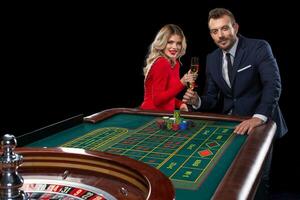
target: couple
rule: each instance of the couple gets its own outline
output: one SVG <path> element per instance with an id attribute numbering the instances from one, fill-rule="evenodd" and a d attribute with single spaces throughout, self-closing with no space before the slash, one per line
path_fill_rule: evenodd
<path id="1" fill-rule="evenodd" d="M 208 25 L 211 37 L 219 48 L 207 55 L 206 66 L 206 85 L 204 95 L 199 97 L 197 93 L 192 90 L 188 89 L 184 95 L 182 101 L 176 99 L 176 95 L 186 87 L 189 82 L 194 82 L 198 75 L 189 72 L 180 79 L 179 71 L 180 63 L 180 58 L 185 54 L 186 48 L 186 40 L 182 31 L 178 26 L 171 24 L 164 26 L 159 32 L 151 45 L 144 70 L 145 79 L 144 84 L 144 100 L 140 108 L 147 110 L 165 110 L 172 111 L 176 108 L 187 112 L 187 104 L 191 105 L 195 109 L 201 111 L 208 111 L 214 108 L 219 101 L 223 102 L 222 107 L 222 113 L 240 116 L 250 116 L 251 118 L 242 122 L 236 126 L 234 132 L 238 134 L 251 134 L 254 128 L 263 124 L 270 119 L 276 123 L 277 128 L 275 137 L 279 138 L 286 134 L 287 128 L 278 103 L 281 92 L 281 80 L 277 62 L 273 55 L 270 45 L 264 40 L 252 39 L 241 36 L 238 32 L 239 26 L 235 20 L 234 16 L 229 10 L 222 8 L 217 8 L 209 11 L 208 21 Z M 271 152 L 265 162 L 261 186 L 268 190 L 269 173 L 272 156 Z"/>
<path id="2" fill-rule="evenodd" d="M 266 41 L 246 38 L 238 34 L 239 25 L 237 23 L 234 16 L 229 10 L 222 8 L 217 8 L 209 11 L 208 24 L 210 34 L 215 43 L 219 48 L 208 55 L 206 62 L 206 89 L 204 95 L 199 97 L 197 93 L 188 89 L 185 94 L 182 101 L 175 97 L 191 82 L 194 82 L 197 77 L 197 73 L 188 72 L 180 79 L 179 69 L 180 65 L 180 59 L 185 53 L 187 45 L 183 31 L 177 26 L 173 24 L 166 25 L 159 31 L 151 45 L 144 69 L 144 73 L 145 77 L 144 82 L 144 100 L 140 108 L 146 110 L 163 110 L 172 111 L 177 108 L 183 111 L 188 111 L 187 104 L 192 105 L 194 109 L 201 111 L 208 111 L 216 106 L 217 102 L 221 100 L 223 103 L 222 113 L 240 116 L 251 116 L 253 117 L 242 122 L 235 128 L 234 132 L 240 134 L 249 134 L 256 127 L 271 119 L 277 124 L 277 129 L 276 136 L 281 137 L 287 132 L 287 128 L 278 104 L 281 91 L 281 81 L 278 67 L 270 46 Z"/>

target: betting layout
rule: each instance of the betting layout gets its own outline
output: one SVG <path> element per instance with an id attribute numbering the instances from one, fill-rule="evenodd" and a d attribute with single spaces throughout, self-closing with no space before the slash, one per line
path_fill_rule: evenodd
<path id="1" fill-rule="evenodd" d="M 206 176 L 213 167 L 223 152 L 236 135 L 233 134 L 234 126 L 238 123 L 232 122 L 220 122 L 204 120 L 188 120 L 192 126 L 183 129 L 171 128 L 162 128 L 160 122 L 161 118 L 156 118 L 138 128 L 133 130 L 125 128 L 115 127 L 106 127 L 96 129 L 82 136 L 68 142 L 62 145 L 64 147 L 72 147 L 79 148 L 102 151 L 127 156 L 148 164 L 160 170 L 172 180 L 176 188 L 191 189 L 196 189 L 199 187 Z"/>

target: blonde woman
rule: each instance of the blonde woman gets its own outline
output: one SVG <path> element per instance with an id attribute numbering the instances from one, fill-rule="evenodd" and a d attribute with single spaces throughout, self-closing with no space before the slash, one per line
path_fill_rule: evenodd
<path id="1" fill-rule="evenodd" d="M 187 86 L 188 82 L 193 82 L 196 78 L 197 74 L 187 73 L 180 80 L 180 75 L 179 71 L 180 65 L 180 58 L 185 54 L 187 45 L 185 36 L 181 28 L 173 24 L 168 24 L 161 28 L 161 29 L 157 34 L 149 49 L 149 53 L 146 59 L 146 65 L 144 68 L 144 73 L 145 77 L 144 82 L 144 100 L 140 108 L 146 110 L 159 110 L 172 111 L 175 109 L 179 109 L 182 111 L 188 111 L 187 105 L 175 97 Z"/>

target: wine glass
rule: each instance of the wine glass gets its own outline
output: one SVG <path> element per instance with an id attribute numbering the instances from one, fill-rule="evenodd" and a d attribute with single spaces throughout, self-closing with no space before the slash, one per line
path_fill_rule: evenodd
<path id="1" fill-rule="evenodd" d="M 198 73 L 199 67 L 199 58 L 197 57 L 192 57 L 191 60 L 191 65 L 190 67 L 191 73 Z M 196 87 L 197 87 L 196 83 L 194 82 L 190 82 L 192 83 L 188 83 L 188 88 L 192 90 Z"/>

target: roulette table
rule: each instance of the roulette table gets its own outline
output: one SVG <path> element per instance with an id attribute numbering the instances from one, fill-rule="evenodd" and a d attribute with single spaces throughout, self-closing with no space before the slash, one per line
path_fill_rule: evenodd
<path id="1" fill-rule="evenodd" d="M 191 113 L 184 112 L 180 114 L 181 118 L 192 122 L 193 126 L 183 130 L 170 130 L 160 128 L 155 122 L 165 116 L 173 116 L 173 113 L 167 112 L 143 111 L 138 109 L 120 108 L 114 108 L 87 116 L 79 115 L 26 134 L 18 137 L 19 145 L 29 148 L 42 148 L 46 150 L 53 148 L 67 148 L 107 153 L 111 156 L 123 156 L 157 169 L 170 179 L 175 189 L 175 199 L 225 199 L 250 198 L 254 197 L 261 175 L 263 164 L 273 140 L 276 128 L 275 123 L 271 121 L 255 129 L 253 133 L 248 136 L 244 135 L 237 135 L 233 133 L 234 127 L 243 120 L 248 118 L 195 112 Z M 157 182 L 158 187 L 165 189 L 165 185 Z M 157 199 L 167 199 L 161 197 Z"/>

